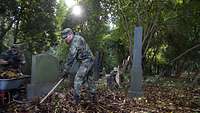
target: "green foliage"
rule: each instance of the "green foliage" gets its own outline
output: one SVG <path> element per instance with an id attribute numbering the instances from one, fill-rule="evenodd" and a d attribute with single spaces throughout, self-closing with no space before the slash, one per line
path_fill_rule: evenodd
<path id="1" fill-rule="evenodd" d="M 56 57 L 57 57 L 60 62 L 64 62 L 66 59 L 67 54 L 68 50 L 68 49 L 67 45 L 63 42 L 60 36 L 60 34 L 63 28 L 63 26 L 62 26 L 68 12 L 67 7 L 65 4 L 64 0 L 59 0 L 59 1 L 56 6 L 56 21 L 55 19 L 56 26 L 56 30 L 55 34 L 56 34 L 57 43 L 55 47 L 53 48 L 52 49 L 53 52 L 51 53 Z"/>
<path id="2" fill-rule="evenodd" d="M 119 61 L 117 55 L 116 47 L 116 43 L 111 36 L 112 35 L 105 35 L 103 38 L 103 39 L 100 46 L 101 50 L 103 53 L 103 60 L 104 58 L 103 63 L 104 68 L 105 66 L 106 71 L 109 71 L 113 69 L 113 67 L 117 66 L 119 63 Z"/>
<path id="3" fill-rule="evenodd" d="M 38 1 L 34 0 L 32 1 L 21 1 L 22 6 L 21 6 L 23 10 L 22 11 L 23 16 L 22 14 L 21 20 L 22 22 L 20 26 L 21 30 L 21 31 L 19 34 L 22 40 L 29 43 L 29 47 L 33 52 L 40 52 L 44 50 L 46 50 L 52 45 L 53 45 L 56 40 L 55 35 L 55 8 L 56 4 L 55 0 L 51 0 L 45 1 L 47 0 L 42 0 Z"/>
<path id="4" fill-rule="evenodd" d="M 2 31 L 0 35 L 1 44 L 3 39 L 8 39 L 13 37 L 14 39 L 14 43 L 27 43 L 29 47 L 29 50 L 33 52 L 43 52 L 41 51 L 46 50 L 52 45 L 53 45 L 56 40 L 54 32 L 55 32 L 55 9 L 56 1 L 54 0 L 47 0 L 49 1 L 43 0 L 33 0 L 23 1 L 19 0 L 15 1 L 5 0 L 0 1 L 1 7 L 1 15 L 0 22 L 4 24 L 0 25 Z M 12 31 L 8 33 L 12 34 L 12 36 L 8 35 L 6 37 L 6 33 L 7 35 L 9 30 L 10 31 Z"/>
<path id="5" fill-rule="evenodd" d="M 4 40 L 7 32 L 11 29 L 12 26 L 15 21 L 15 17 L 17 16 L 18 12 L 18 7 L 17 9 L 18 4 L 16 0 L 1 0 L 0 3 L 0 50 L 2 50 L 4 46 L 3 43 Z"/>
<path id="6" fill-rule="evenodd" d="M 66 44 L 63 42 L 62 42 L 57 46 L 56 53 L 55 54 L 59 61 L 64 61 L 62 62 L 66 61 L 66 57 L 68 52 L 68 48 Z"/>
<path id="7" fill-rule="evenodd" d="M 57 4 L 56 11 L 56 27 L 57 31 L 61 31 L 62 29 L 62 25 L 66 16 L 67 12 L 66 6 L 67 7 L 64 2 L 64 0 L 60 0 Z"/>
<path id="8" fill-rule="evenodd" d="M 176 17 L 168 22 L 168 25 L 174 25 L 172 29 L 170 26 L 167 27 L 166 37 L 165 40 L 168 45 L 168 46 L 165 57 L 166 56 L 169 60 L 171 60 L 176 56 L 177 56 L 185 51 L 190 48 L 198 44 L 199 44 L 200 40 L 200 33 L 199 35 L 200 29 L 200 20 L 199 14 L 200 8 L 200 2 L 198 1 L 190 1 L 186 3 L 178 4 L 176 7 Z M 181 59 L 187 61 L 194 60 L 198 60 L 197 56 L 198 57 L 200 57 L 198 53 L 198 49 L 196 49 L 191 52 L 190 52 L 185 56 Z"/>

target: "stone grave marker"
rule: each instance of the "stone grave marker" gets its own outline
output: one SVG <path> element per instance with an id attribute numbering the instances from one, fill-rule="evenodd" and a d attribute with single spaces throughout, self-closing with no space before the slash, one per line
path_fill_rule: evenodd
<path id="1" fill-rule="evenodd" d="M 32 58 L 32 63 L 31 80 L 31 84 L 28 85 L 27 90 L 27 95 L 29 100 L 30 100 L 36 97 L 42 97 L 47 94 L 56 83 L 58 81 L 59 77 L 59 61 L 54 57 L 50 55 L 46 54 L 40 54 L 38 55 L 34 55 Z"/>

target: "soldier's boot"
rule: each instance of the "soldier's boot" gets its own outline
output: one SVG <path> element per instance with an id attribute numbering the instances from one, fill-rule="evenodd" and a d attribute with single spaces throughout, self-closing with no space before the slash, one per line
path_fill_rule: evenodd
<path id="1" fill-rule="evenodd" d="M 97 103 L 97 100 L 96 93 L 91 93 L 91 99 L 90 97 L 91 101 L 91 102 L 96 103 Z"/>
<path id="2" fill-rule="evenodd" d="M 76 104 L 77 106 L 80 102 L 80 96 L 78 94 L 74 94 L 75 105 Z"/>

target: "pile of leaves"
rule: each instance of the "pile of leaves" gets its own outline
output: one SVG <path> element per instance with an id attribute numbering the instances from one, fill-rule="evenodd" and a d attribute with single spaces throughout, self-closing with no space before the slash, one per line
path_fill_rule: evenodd
<path id="1" fill-rule="evenodd" d="M 15 71 L 3 71 L 1 72 L 0 73 L 0 79 L 9 79 L 16 78 L 20 75 Z"/>
<path id="2" fill-rule="evenodd" d="M 73 100 L 72 90 L 65 91 L 61 92 L 56 92 L 43 103 L 41 104 L 34 103 L 30 104 L 19 104 L 13 103 L 8 106 L 7 112 L 16 113 L 95 113 L 136 113 L 134 112 L 140 113 L 149 112 L 158 113 L 162 112 L 163 113 L 196 113 L 200 112 L 200 89 L 184 89 L 180 90 L 173 87 L 162 87 L 154 85 L 145 85 L 144 88 L 144 97 L 138 98 L 128 98 L 127 94 L 121 91 L 117 91 L 113 92 L 105 88 L 98 89 L 97 94 L 97 102 L 92 102 L 87 94 L 87 92 L 83 91 L 81 97 L 81 103 L 78 105 L 75 104 Z"/>

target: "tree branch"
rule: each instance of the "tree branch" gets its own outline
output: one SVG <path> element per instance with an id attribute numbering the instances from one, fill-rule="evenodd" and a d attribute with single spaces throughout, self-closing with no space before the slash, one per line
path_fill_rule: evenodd
<path id="1" fill-rule="evenodd" d="M 0 40 L 3 40 L 3 38 L 6 34 L 11 28 L 16 19 L 13 19 L 7 28 L 2 30 L 2 33 L 0 35 Z"/>
<path id="2" fill-rule="evenodd" d="M 131 57 L 132 58 L 132 34 L 129 30 L 129 26 L 125 15 L 121 7 L 121 3 L 120 0 L 118 0 L 118 9 L 120 10 L 122 19 L 124 24 L 123 25 L 125 31 L 126 29 L 126 32 L 125 32 L 127 36 L 129 39 L 129 53 Z M 132 59 L 131 59 L 131 60 L 132 60 Z"/>
<path id="3" fill-rule="evenodd" d="M 180 58 L 186 54 L 194 49 L 198 48 L 199 46 L 200 48 L 200 44 L 198 44 L 194 46 L 193 47 L 188 49 L 184 52 L 182 53 L 178 56 L 172 60 L 171 61 L 170 63 L 172 63 Z"/>

